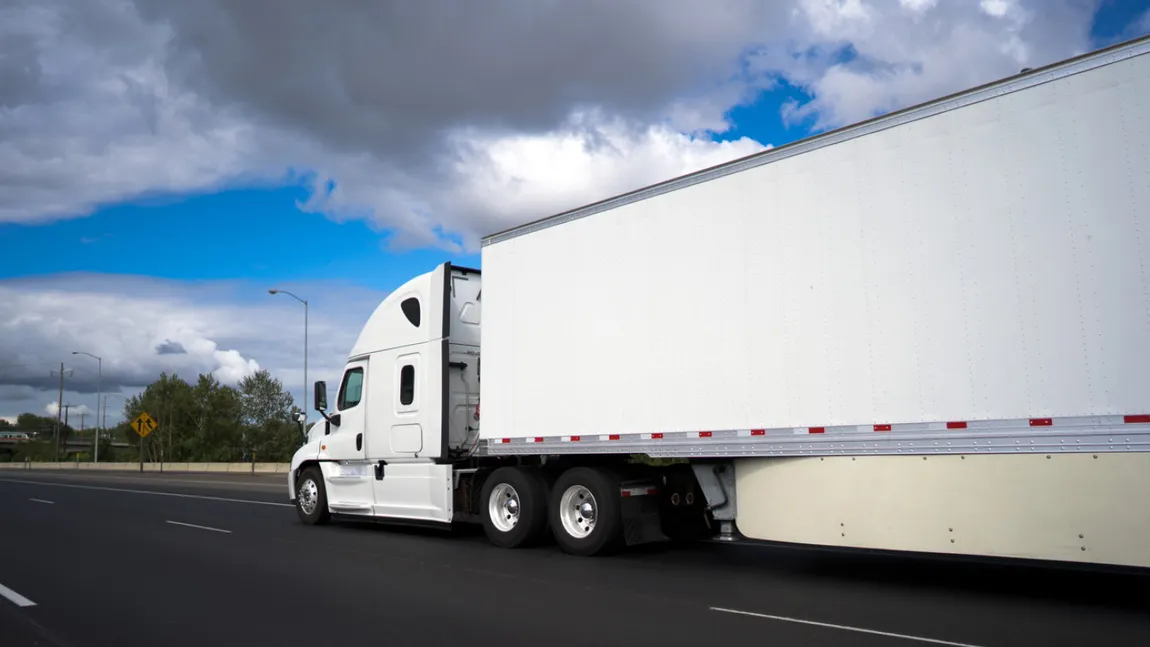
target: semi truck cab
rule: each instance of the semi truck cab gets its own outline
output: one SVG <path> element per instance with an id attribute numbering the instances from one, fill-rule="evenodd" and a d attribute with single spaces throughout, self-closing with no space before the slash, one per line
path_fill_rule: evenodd
<path id="1" fill-rule="evenodd" d="M 478 438 L 479 370 L 481 307 L 481 272 L 447 263 L 411 280 L 384 299 L 368 319 L 352 349 L 331 402 L 325 381 L 315 382 L 314 402 L 324 419 L 316 433 L 293 456 L 289 482 L 290 495 L 306 518 L 317 520 L 331 512 L 343 515 L 377 517 L 420 522 L 452 522 L 454 513 L 452 463 L 467 457 Z"/>

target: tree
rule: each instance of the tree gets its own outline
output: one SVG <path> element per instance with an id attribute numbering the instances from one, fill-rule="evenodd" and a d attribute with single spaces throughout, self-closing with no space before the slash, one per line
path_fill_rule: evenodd
<path id="1" fill-rule="evenodd" d="M 188 449 L 196 456 L 195 460 L 218 461 L 234 460 L 243 453 L 241 441 L 243 430 L 241 395 L 235 388 L 221 384 L 213 375 L 201 374 L 197 383 L 192 389 L 189 415 L 191 426 Z"/>
<path id="2" fill-rule="evenodd" d="M 242 412 L 247 434 L 246 445 L 252 452 L 256 460 L 272 462 L 289 460 L 296 446 L 298 432 L 293 428 L 292 415 L 295 411 L 291 395 L 284 391 L 282 384 L 265 369 L 261 370 L 243 379 L 239 384 Z"/>
<path id="3" fill-rule="evenodd" d="M 147 461 L 192 462 L 237 461 L 253 458 L 262 462 L 287 462 L 298 446 L 299 431 L 293 415 L 299 411 L 280 382 L 264 369 L 240 381 L 238 388 L 222 384 L 212 374 L 199 374 L 193 386 L 175 374 L 164 374 L 138 394 L 126 399 L 123 406 L 124 421 L 110 430 L 108 444 L 100 448 L 101 458 L 114 456 L 119 460 L 139 461 L 141 448 Z M 18 417 L 16 429 L 33 433 L 39 440 L 20 444 L 25 448 L 12 454 L 21 461 L 25 455 L 32 460 L 51 460 L 51 442 L 54 437 L 56 419 L 26 412 Z M 158 426 L 144 441 L 129 425 L 144 411 L 157 421 Z M 129 449 L 113 449 L 109 444 L 113 441 L 129 443 Z M 61 440 L 71 431 L 71 426 L 64 426 Z"/>

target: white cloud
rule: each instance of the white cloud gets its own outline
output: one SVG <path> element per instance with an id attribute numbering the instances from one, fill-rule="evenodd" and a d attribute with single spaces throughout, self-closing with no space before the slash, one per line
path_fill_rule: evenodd
<path id="1" fill-rule="evenodd" d="M 1001 18 L 1005 16 L 1012 7 L 1011 3 L 1007 0 L 981 0 L 980 5 L 982 11 L 991 16 Z"/>
<path id="2" fill-rule="evenodd" d="M 65 401 L 64 409 L 68 417 L 68 425 L 79 429 L 81 416 L 86 417 L 88 422 L 91 422 L 92 409 L 85 405 L 78 405 L 74 404 L 70 401 Z M 44 413 L 51 417 L 56 417 L 61 408 L 57 402 L 49 402 L 44 408 Z M 85 426 L 91 426 L 90 424 Z"/>
<path id="3" fill-rule="evenodd" d="M 841 37 L 845 35 L 864 36 L 870 34 L 874 25 L 874 9 L 861 0 L 800 0 L 799 9 L 805 17 L 814 34 L 822 36 Z"/>
<path id="4" fill-rule="evenodd" d="M 783 115 L 791 123 L 807 119 L 818 130 L 841 126 L 1017 73 L 1022 67 L 1034 67 L 1078 54 L 1090 48 L 1089 34 L 1096 1 L 984 0 L 980 3 L 875 0 L 866 4 L 846 1 L 804 0 L 800 5 L 811 31 L 793 37 L 785 46 L 778 44 L 764 49 L 753 59 L 756 69 L 773 71 L 806 90 L 812 97 L 808 102 L 790 104 Z"/>
<path id="5" fill-rule="evenodd" d="M 208 191 L 233 183 L 275 181 L 291 171 L 314 172 L 317 189 L 334 179 L 335 192 L 320 191 L 304 206 L 335 219 L 367 219 L 399 244 L 473 249 L 480 235 L 757 150 L 769 142 L 716 143 L 702 133 L 728 131 L 727 111 L 781 78 L 806 90 L 812 100 L 787 107 L 784 117 L 828 129 L 1084 51 L 1096 2 L 1079 0 L 986 0 L 962 3 L 927 0 L 820 0 L 645 3 L 530 4 L 470 11 L 466 2 L 449 12 L 418 2 L 398 17 L 386 2 L 336 8 L 289 0 L 276 11 L 220 0 L 174 3 L 151 0 L 19 1 L 0 8 L 0 222 L 32 222 L 83 215 L 95 206 L 158 192 Z M 201 344 L 195 356 L 233 376 L 251 368 L 247 363 Z"/>
<path id="6" fill-rule="evenodd" d="M 193 283 L 108 276 L 83 275 L 0 282 L 0 367 L 0 416 L 43 411 L 55 416 L 58 397 L 60 362 L 65 363 L 65 403 L 78 405 L 70 411 L 95 411 L 97 387 L 105 393 L 132 394 L 167 371 L 193 382 L 199 373 L 211 373 L 223 383 L 234 384 L 261 367 L 269 369 L 302 404 L 302 318 L 298 304 L 266 295 L 266 288 L 242 283 Z M 374 291 L 329 284 L 290 286 L 293 292 L 312 296 L 309 323 L 309 381 L 337 377 L 359 328 L 383 295 Z M 96 359 L 71 355 L 76 349 L 102 356 L 103 380 L 99 379 Z M 123 397 L 113 397 L 107 405 L 111 420 L 122 409 Z M 267 321 L 285 322 L 269 327 Z"/>
<path id="7" fill-rule="evenodd" d="M 903 8 L 913 13 L 921 13 L 933 8 L 934 6 L 938 4 L 938 0 L 899 0 Z"/>
<path id="8" fill-rule="evenodd" d="M 491 132 L 475 128 L 460 128 L 449 135 L 450 154 L 433 179 L 394 175 L 392 185 L 380 188 L 368 177 L 377 167 L 367 163 L 333 161 L 320 177 L 339 180 L 339 190 L 331 197 L 320 194 L 306 208 L 341 213 L 346 209 L 354 214 L 373 206 L 387 205 L 369 217 L 382 227 L 399 229 L 396 245 L 444 245 L 435 232 L 442 227 L 461 236 L 463 248 L 476 249 L 481 235 L 513 225 L 763 150 L 765 146 L 746 138 L 731 142 L 717 142 L 682 134 L 665 126 L 653 125 L 643 128 L 593 111 L 574 114 L 561 129 L 541 134 Z"/>
<path id="9" fill-rule="evenodd" d="M 151 193 L 192 191 L 257 177 L 273 177 L 283 172 L 284 163 L 264 153 L 276 133 L 247 121 L 229 109 L 211 105 L 191 91 L 171 83 L 164 68 L 166 47 L 173 36 L 168 28 L 145 25 L 126 3 L 113 0 L 93 0 L 66 8 L 58 3 L 16 3 L 0 9 L 0 77 L 21 80 L 0 90 L 0 222 L 40 221 L 86 214 L 99 205 Z"/>
<path id="10" fill-rule="evenodd" d="M 494 136 L 465 131 L 458 133 L 456 175 L 460 179 L 456 199 L 502 211 L 515 221 L 577 206 L 763 150 L 765 146 L 745 138 L 727 144 L 695 139 L 664 127 L 650 126 L 644 130 L 619 121 L 609 121 L 597 115 L 577 114 L 573 119 L 569 130 L 540 135 Z"/>
<path id="11" fill-rule="evenodd" d="M 93 349 L 106 358 L 102 363 L 104 373 L 112 376 L 141 377 L 145 374 L 158 374 L 160 370 L 222 372 L 233 383 L 245 375 L 235 367 L 246 365 L 253 371 L 259 369 L 256 363 L 245 364 L 243 358 L 236 359 L 211 338 L 222 333 L 236 335 L 254 334 L 241 322 L 231 322 L 219 307 L 195 305 L 177 296 L 143 298 L 124 294 L 76 292 L 63 283 L 30 291 L 0 287 L 0 320 L 6 324 L 8 343 L 22 342 L 4 349 L 20 355 L 22 348 L 38 348 L 57 345 L 70 349 Z M 159 355 L 155 348 L 169 342 L 176 342 L 186 349 L 185 353 Z M 70 360 L 69 365 L 90 362 L 87 357 Z"/>

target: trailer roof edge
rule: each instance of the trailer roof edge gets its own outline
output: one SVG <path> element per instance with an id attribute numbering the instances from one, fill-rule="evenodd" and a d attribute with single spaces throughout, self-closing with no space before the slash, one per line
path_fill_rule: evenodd
<path id="1" fill-rule="evenodd" d="M 527 223 L 486 236 L 481 243 L 484 247 L 580 219 L 619 207 L 798 155 L 994 98 L 1150 53 L 1150 34 L 1050 64 L 870 119 L 668 180 Z"/>

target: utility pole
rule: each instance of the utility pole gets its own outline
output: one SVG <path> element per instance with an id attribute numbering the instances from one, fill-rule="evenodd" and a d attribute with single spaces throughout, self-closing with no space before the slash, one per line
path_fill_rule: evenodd
<path id="1" fill-rule="evenodd" d="M 63 429 L 64 433 L 61 434 L 63 441 L 65 457 L 66 459 L 67 447 L 67 441 L 68 437 L 66 430 L 68 426 L 69 412 L 70 408 L 75 405 L 70 404 L 66 404 L 62 406 L 64 411 L 63 422 L 64 420 Z"/>
<path id="2" fill-rule="evenodd" d="M 59 383 L 58 404 L 53 459 L 58 462 L 59 456 L 59 449 L 61 426 L 60 422 L 63 414 L 63 404 L 62 399 L 64 379 L 64 363 L 61 362 L 59 374 L 60 378 Z"/>
<path id="3" fill-rule="evenodd" d="M 63 361 L 61 363 L 59 373 L 60 378 L 59 385 L 58 404 L 57 417 L 54 435 L 54 460 L 59 460 L 59 453 L 61 429 L 61 418 L 63 411 L 63 404 L 62 400 L 65 370 Z M 49 373 L 57 372 L 53 370 Z M 71 372 L 70 368 L 67 372 Z"/>

